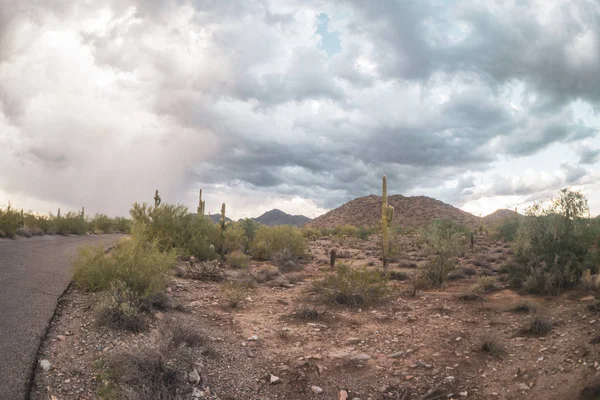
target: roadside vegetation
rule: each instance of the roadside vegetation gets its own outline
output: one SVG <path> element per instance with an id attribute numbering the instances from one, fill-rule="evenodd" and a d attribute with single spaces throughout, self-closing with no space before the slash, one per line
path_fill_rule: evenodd
<path id="1" fill-rule="evenodd" d="M 131 226 L 131 220 L 121 217 L 111 218 L 103 214 L 97 214 L 91 218 L 86 216 L 84 210 L 77 212 L 69 212 L 61 215 L 60 209 L 56 215 L 51 214 L 47 215 L 37 214 L 32 211 L 16 210 L 9 205 L 6 209 L 0 209 L 0 238 L 5 238 L 28 237 L 47 235 L 68 235 L 73 234 L 77 235 L 94 234 L 129 233 Z"/>

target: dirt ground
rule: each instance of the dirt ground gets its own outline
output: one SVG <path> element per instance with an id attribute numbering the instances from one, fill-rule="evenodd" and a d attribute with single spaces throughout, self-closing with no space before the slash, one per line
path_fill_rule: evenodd
<path id="1" fill-rule="evenodd" d="M 155 313 L 149 332 L 136 334 L 96 326 L 94 310 L 104 295 L 83 293 L 72 287 L 63 298 L 39 357 L 52 365 L 48 372 L 38 367 L 31 399 L 96 399 L 103 383 L 102 360 L 111 355 L 152 345 L 160 326 L 176 319 L 190 322 L 206 338 L 203 346 L 190 350 L 180 373 L 185 374 L 196 368 L 201 376 L 201 382 L 189 383 L 183 390 L 186 399 L 201 398 L 198 389 L 208 398 L 229 399 L 343 399 L 346 391 L 349 399 L 523 399 L 556 400 L 596 398 L 594 394 L 581 395 L 583 389 L 600 383 L 599 316 L 586 308 L 596 300 L 591 293 L 571 291 L 554 298 L 524 297 L 506 288 L 498 269 L 513 257 L 509 246 L 484 236 L 459 261 L 460 276 L 441 289 L 420 291 L 413 297 L 410 281 L 391 281 L 393 296 L 379 305 L 362 309 L 328 305 L 318 302 L 310 289 L 310 281 L 329 274 L 328 251 L 336 247 L 340 262 L 355 267 L 380 268 L 378 237 L 367 239 L 322 239 L 310 242 L 310 260 L 300 273 L 304 280 L 288 279 L 283 275 L 250 289 L 236 308 L 230 308 L 220 284 L 173 277 L 166 291 L 183 308 Z M 389 266 L 392 271 L 405 271 L 410 277 L 425 260 L 424 255 L 412 237 L 401 237 L 398 258 Z M 525 300 L 535 304 L 539 315 L 552 322 L 553 330 L 545 336 L 526 335 L 522 331 L 535 316 L 530 313 L 517 313 L 511 309 Z M 458 299 L 482 275 L 498 276 L 499 288 L 484 295 L 484 302 Z M 229 279 L 255 273 L 271 264 L 252 262 L 248 271 L 226 269 Z M 483 341 L 493 341 L 499 350 L 493 354 L 482 349 Z"/>

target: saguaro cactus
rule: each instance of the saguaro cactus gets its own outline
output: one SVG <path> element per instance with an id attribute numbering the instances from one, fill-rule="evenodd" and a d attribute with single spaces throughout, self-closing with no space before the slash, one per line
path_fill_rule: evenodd
<path id="1" fill-rule="evenodd" d="M 392 222 L 394 213 L 394 208 L 388 204 L 387 191 L 387 182 L 385 174 L 382 179 L 382 245 L 382 254 L 383 264 L 384 268 L 387 268 L 389 257 L 389 244 L 390 246 L 389 237 L 389 228 Z"/>
<path id="2" fill-rule="evenodd" d="M 202 189 L 200 189 L 199 192 L 199 205 L 197 211 L 198 216 L 203 217 L 204 217 L 205 207 L 205 201 L 202 200 Z"/>
<path id="3" fill-rule="evenodd" d="M 226 227 L 226 207 L 225 203 L 222 203 L 221 213 L 220 224 L 220 230 L 221 252 L 221 256 L 224 257 L 225 253 L 225 236 L 224 232 Z"/>
<path id="4" fill-rule="evenodd" d="M 159 195 L 158 189 L 156 189 L 155 194 L 154 200 L 155 204 L 155 208 L 156 207 L 160 206 L 161 202 L 161 197 Z"/>
<path id="5" fill-rule="evenodd" d="M 85 209 L 83 206 L 81 212 L 80 216 L 83 221 L 85 218 Z"/>
<path id="6" fill-rule="evenodd" d="M 57 219 L 60 219 L 61 215 L 60 207 L 59 209 L 58 207 Z"/>

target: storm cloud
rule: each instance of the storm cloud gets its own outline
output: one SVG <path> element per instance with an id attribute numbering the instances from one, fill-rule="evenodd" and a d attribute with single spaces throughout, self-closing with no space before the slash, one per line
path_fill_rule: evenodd
<path id="1" fill-rule="evenodd" d="M 566 185 L 581 189 L 591 197 L 600 191 L 600 181 L 593 168 L 600 160 L 599 120 L 600 82 L 596 77 L 600 64 L 600 5 L 591 1 L 450 2 L 346 1 L 251 1 L 133 0 L 94 2 L 32 1 L 25 6 L 15 0 L 0 0 L 0 194 L 26 208 L 61 206 L 124 215 L 133 201 L 150 201 L 155 188 L 160 189 L 164 199 L 194 207 L 196 188 L 204 188 L 210 210 L 227 201 L 233 217 L 251 216 L 273 207 L 314 216 L 353 198 L 379 192 L 381 174 L 387 174 L 391 192 L 409 195 L 427 194 L 477 213 L 544 199 Z M 592 212 L 599 213 L 600 203 L 591 199 Z"/>

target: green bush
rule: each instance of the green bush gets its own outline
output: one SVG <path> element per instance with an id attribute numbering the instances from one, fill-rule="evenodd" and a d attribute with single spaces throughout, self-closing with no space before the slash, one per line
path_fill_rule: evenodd
<path id="1" fill-rule="evenodd" d="M 428 263 L 424 266 L 420 274 L 422 278 L 429 282 L 429 284 L 437 286 L 442 286 L 445 282 L 449 273 L 455 268 L 455 257 L 464 252 L 467 244 L 466 237 L 467 229 L 448 220 L 438 220 L 433 222 L 424 229 L 422 233 L 422 240 L 428 253 L 429 257 Z"/>
<path id="2" fill-rule="evenodd" d="M 502 223 L 496 229 L 495 237 L 498 239 L 501 239 L 505 241 L 510 242 L 514 241 L 517 232 L 520 225 L 520 218 L 505 218 Z"/>
<path id="3" fill-rule="evenodd" d="M 287 248 L 293 256 L 300 257 L 304 255 L 307 247 L 305 239 L 299 229 L 288 225 L 271 227 L 265 226 L 260 226 L 250 247 L 250 251 L 253 257 L 259 260 L 269 260 L 275 253 Z"/>
<path id="4" fill-rule="evenodd" d="M 232 223 L 225 229 L 224 236 L 224 253 L 244 251 L 246 244 L 246 239 L 245 232 L 243 228 L 240 224 L 236 223 Z"/>
<path id="5" fill-rule="evenodd" d="M 125 283 L 121 281 L 113 281 L 111 284 L 111 297 L 98 308 L 98 317 L 97 321 L 99 325 L 136 332 L 145 331 L 148 327 L 148 322 L 146 318 L 140 310 L 140 301 L 137 294 L 129 289 Z"/>
<path id="6" fill-rule="evenodd" d="M 133 237 L 124 239 L 117 246 L 110 254 L 104 254 L 102 247 L 84 247 L 80 249 L 79 257 L 73 261 L 74 269 L 74 282 L 82 289 L 88 291 L 101 291 L 108 290 L 114 282 L 121 281 L 134 293 L 141 297 L 150 296 L 160 291 L 164 285 L 165 273 L 177 263 L 177 254 L 173 251 L 164 252 L 160 250 L 156 241 L 147 239 L 143 230 L 138 226 L 133 233 Z"/>
<path id="7" fill-rule="evenodd" d="M 249 257 L 240 251 L 234 251 L 226 256 L 227 263 L 233 268 L 247 268 L 248 266 L 249 261 Z"/>
<path id="8" fill-rule="evenodd" d="M 552 204 L 544 210 L 539 204 L 535 204 L 527 210 L 527 218 L 522 221 L 515 237 L 514 249 L 517 266 L 510 271 L 510 282 L 517 287 L 521 286 L 525 292 L 536 294 L 559 294 L 562 288 L 572 286 L 578 283 L 585 268 L 585 263 L 589 256 L 588 252 L 593 243 L 594 237 L 589 221 L 585 218 L 589 212 L 586 198 L 580 193 L 563 189 L 558 198 L 552 200 Z"/>
<path id="9" fill-rule="evenodd" d="M 336 272 L 330 275 L 321 280 L 313 282 L 312 288 L 324 301 L 335 304 L 346 305 L 356 307 L 371 305 L 381 300 L 388 295 L 387 277 L 376 270 L 370 270 L 366 268 L 353 269 L 341 263 Z"/>

